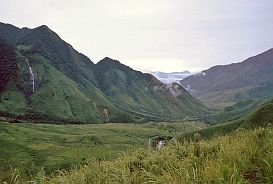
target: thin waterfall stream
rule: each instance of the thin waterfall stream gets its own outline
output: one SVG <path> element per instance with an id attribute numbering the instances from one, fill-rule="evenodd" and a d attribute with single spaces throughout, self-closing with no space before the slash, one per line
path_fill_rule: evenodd
<path id="1" fill-rule="evenodd" d="M 26 58 L 26 61 L 28 65 L 31 76 L 32 84 L 32 88 L 34 94 L 35 88 L 35 80 L 33 72 L 28 60 L 28 58 Z"/>

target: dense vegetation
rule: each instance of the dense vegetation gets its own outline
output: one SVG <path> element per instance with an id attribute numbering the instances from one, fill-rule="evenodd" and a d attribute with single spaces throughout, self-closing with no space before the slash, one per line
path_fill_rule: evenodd
<path id="1" fill-rule="evenodd" d="M 0 40 L 0 92 L 4 90 L 8 84 L 9 80 L 13 78 L 13 79 L 16 78 L 18 68 L 17 66 L 16 59 L 16 55 L 13 48 L 7 44 L 2 40 Z"/>

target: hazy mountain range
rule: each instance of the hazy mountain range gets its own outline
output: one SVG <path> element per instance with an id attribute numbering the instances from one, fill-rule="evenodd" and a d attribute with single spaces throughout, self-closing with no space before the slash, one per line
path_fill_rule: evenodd
<path id="1" fill-rule="evenodd" d="M 87 57 L 77 51 L 46 26 L 41 26 L 34 29 L 24 28 L 21 29 L 9 24 L 0 23 L 1 54 L 0 68 L 1 76 L 0 111 L 3 116 L 15 116 L 19 118 L 54 120 L 69 122 L 89 122 L 93 123 L 106 122 L 131 122 L 154 121 L 177 121 L 207 114 L 207 108 L 198 100 L 194 98 L 181 86 L 177 83 L 164 84 L 151 75 L 136 71 L 108 57 L 95 64 Z"/>

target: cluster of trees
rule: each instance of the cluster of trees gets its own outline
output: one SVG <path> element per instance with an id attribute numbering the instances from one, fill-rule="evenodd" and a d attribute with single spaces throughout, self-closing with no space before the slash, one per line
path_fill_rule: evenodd
<path id="1" fill-rule="evenodd" d="M 18 67 L 16 62 L 16 58 L 15 49 L 11 46 L 10 46 L 2 40 L 0 40 L 0 92 L 5 89 L 8 83 L 11 78 L 15 78 L 17 73 Z"/>
<path id="2" fill-rule="evenodd" d="M 28 121 L 32 121 L 36 123 L 45 123 L 64 124 L 85 124 L 87 123 L 78 120 L 68 119 L 64 119 L 62 118 L 49 116 L 45 114 L 30 112 L 26 114 L 17 114 L 6 112 L 0 111 L 0 117 L 4 117 L 9 120 L 10 123 L 20 123 L 25 120 Z"/>

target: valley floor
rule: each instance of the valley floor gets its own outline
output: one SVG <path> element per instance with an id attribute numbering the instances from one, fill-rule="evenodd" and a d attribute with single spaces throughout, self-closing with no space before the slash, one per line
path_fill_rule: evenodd
<path id="1" fill-rule="evenodd" d="M 217 137 L 211 140 L 201 140 L 200 135 L 195 135 L 194 141 L 185 141 L 181 143 L 175 142 L 159 151 L 153 151 L 146 149 L 140 149 L 123 154 L 113 161 L 104 161 L 100 163 L 95 160 L 91 160 L 84 166 L 65 172 L 56 172 L 50 177 L 46 177 L 42 172 L 37 177 L 33 179 L 35 183 L 48 184 L 56 184 L 67 183 L 74 184 L 109 183 L 113 184 L 128 183 L 156 183 L 160 184 L 203 183 L 273 183 L 273 127 L 261 128 L 251 130 L 240 130 L 225 136 Z"/>
<path id="2" fill-rule="evenodd" d="M 173 136 L 189 131 L 196 130 L 207 127 L 203 124 L 199 123 L 156 123 L 134 124 L 111 123 L 105 124 L 73 125 L 36 124 L 26 123 L 14 123 L 0 122 L 0 183 L 6 180 L 10 180 L 15 169 L 18 169 L 22 178 L 31 178 L 31 175 L 36 175 L 39 170 L 43 167 L 46 173 L 50 173 L 57 169 L 69 169 L 73 166 L 86 164 L 90 159 L 111 160 L 117 157 L 121 153 L 131 149 L 144 148 L 148 148 L 148 138 L 153 135 L 168 135 Z"/>

